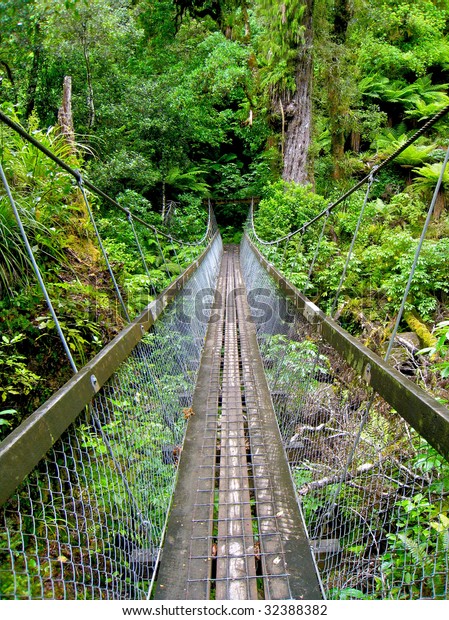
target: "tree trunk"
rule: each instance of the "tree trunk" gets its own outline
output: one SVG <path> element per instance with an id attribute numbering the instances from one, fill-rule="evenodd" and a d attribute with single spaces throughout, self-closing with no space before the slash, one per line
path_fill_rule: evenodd
<path id="1" fill-rule="evenodd" d="M 434 220 L 439 220 L 440 217 L 445 207 L 445 197 L 444 193 L 440 190 L 438 193 L 435 205 L 434 210 L 433 216 Z"/>
<path id="2" fill-rule="evenodd" d="M 61 132 L 73 151 L 75 150 L 75 140 L 71 102 L 72 88 L 70 76 L 65 76 L 63 84 L 63 91 L 62 104 L 58 112 L 58 122 Z"/>
<path id="3" fill-rule="evenodd" d="M 295 78 L 296 84 L 296 90 L 293 95 L 284 99 L 283 105 L 287 127 L 285 138 L 284 161 L 283 178 L 287 181 L 293 181 L 304 184 L 313 181 L 313 175 L 309 166 L 308 153 L 311 139 L 312 87 L 312 58 L 313 28 L 312 17 L 314 0 L 307 0 L 304 16 L 304 44 L 299 51 Z"/>
<path id="4" fill-rule="evenodd" d="M 12 71 L 10 67 L 6 61 L 0 59 L 0 65 L 2 65 L 3 66 L 5 70 L 12 89 L 14 101 L 12 102 L 17 103 L 17 93 L 14 78 Z"/>
<path id="5" fill-rule="evenodd" d="M 351 150 L 354 152 L 358 153 L 360 152 L 361 142 L 361 135 L 359 131 L 352 130 L 351 135 Z"/>
<path id="6" fill-rule="evenodd" d="M 334 130 L 331 136 L 331 150 L 334 163 L 334 167 L 332 175 L 334 179 L 339 180 L 343 176 L 342 164 L 344 157 L 344 152 L 345 136 L 344 131 L 338 129 Z"/>
<path id="7" fill-rule="evenodd" d="M 430 347 L 434 346 L 437 341 L 436 337 L 432 334 L 419 316 L 415 311 L 404 312 L 404 319 L 407 324 L 418 337 L 423 347 Z"/>
<path id="8" fill-rule="evenodd" d="M 328 59 L 328 72 L 327 81 L 329 120 L 329 127 L 331 134 L 331 151 L 334 163 L 333 178 L 339 181 L 344 175 L 344 167 L 345 141 L 349 131 L 348 120 L 349 116 L 348 101 L 345 92 L 348 79 L 345 61 L 345 44 L 349 22 L 352 14 L 349 0 L 336 0 L 335 5 L 334 19 L 331 32 L 332 40 L 327 42 L 327 47 L 330 53 Z"/>
<path id="9" fill-rule="evenodd" d="M 163 224 L 165 220 L 166 206 L 166 183 L 164 179 L 162 182 L 162 210 L 161 217 Z"/>
<path id="10" fill-rule="evenodd" d="M 250 23 L 249 21 L 248 8 L 246 3 L 242 4 L 242 14 L 244 22 L 244 42 L 249 44 L 251 37 Z"/>

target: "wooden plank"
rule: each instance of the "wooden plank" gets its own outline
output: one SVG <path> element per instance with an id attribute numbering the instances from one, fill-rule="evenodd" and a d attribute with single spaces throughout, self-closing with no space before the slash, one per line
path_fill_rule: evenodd
<path id="1" fill-rule="evenodd" d="M 216 600 L 232 600 L 257 599 L 257 587 L 249 487 L 248 469 L 242 404 L 235 302 L 235 268 L 234 251 L 227 258 L 229 265 L 226 291 L 225 344 L 222 390 L 221 443 L 217 553 L 217 571 Z"/>
<path id="2" fill-rule="evenodd" d="M 177 482 L 168 520 L 161 561 L 155 591 L 155 600 L 171 599 L 176 600 L 206 600 L 210 598 L 212 559 L 211 545 L 213 521 L 215 476 L 216 432 L 219 392 L 219 372 L 221 357 L 221 346 L 224 314 L 219 293 L 215 298 L 214 308 L 217 319 L 209 324 L 196 387 L 194 392 L 192 409 L 196 413 L 190 418 L 179 465 Z M 222 265 L 216 290 L 221 290 L 223 283 Z"/>
<path id="3" fill-rule="evenodd" d="M 256 556 L 260 554 L 265 598 L 270 599 L 320 599 L 322 594 L 310 545 L 304 528 L 265 377 L 254 325 L 246 319 L 250 314 L 237 261 L 236 250 L 227 248 L 223 257 L 217 299 L 225 300 L 225 309 L 219 309 L 220 320 L 210 324 L 193 407 L 197 413 L 189 423 L 185 449 L 181 458 L 178 483 L 170 516 L 156 591 L 156 599 L 206 599 L 210 596 L 213 526 L 217 527 L 215 590 L 215 600 L 256 600 L 259 594 Z M 214 513 L 216 443 L 218 436 L 220 445 L 218 496 L 218 515 Z M 255 550 L 253 526 L 256 518 L 251 509 L 251 489 L 254 486 L 260 550 Z M 220 368 L 223 329 L 225 333 L 222 378 Z M 221 381 L 221 416 L 218 401 L 218 386 Z M 242 386 L 246 400 L 246 409 L 242 403 Z M 251 454 L 249 464 L 247 452 L 248 444 Z M 209 441 L 203 437 L 210 433 Z"/>
<path id="4" fill-rule="evenodd" d="M 257 341 L 257 337 L 254 323 L 246 320 L 240 332 L 243 379 L 244 378 L 257 514 L 259 525 L 260 547 L 265 599 L 298 599 L 315 600 L 323 597 L 322 591 L 315 562 L 296 497 L 295 490 L 284 451 Z M 237 301 L 237 311 L 242 318 L 252 316 L 245 296 L 240 296 Z M 237 287 L 243 286 L 240 272 L 238 272 Z"/>

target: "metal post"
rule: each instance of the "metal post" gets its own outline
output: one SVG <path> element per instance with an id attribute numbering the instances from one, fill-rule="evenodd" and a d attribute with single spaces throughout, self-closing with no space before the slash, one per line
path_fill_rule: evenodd
<path id="1" fill-rule="evenodd" d="M 22 237 L 29 257 L 40 287 L 49 308 L 50 313 L 53 319 L 57 331 L 72 368 L 75 374 L 78 372 L 76 365 L 56 314 L 47 290 L 38 265 L 35 259 L 34 254 L 25 231 L 19 212 L 11 193 L 10 188 L 2 167 L 0 162 L 0 175 L 4 186 Z"/>
<path id="2" fill-rule="evenodd" d="M 86 207 L 96 235 L 98 241 L 109 272 L 118 298 L 123 310 L 125 316 L 128 322 L 130 322 L 130 318 L 125 304 L 121 294 L 116 280 L 111 266 L 109 260 L 107 253 L 104 247 L 91 209 L 84 189 L 82 177 L 78 173 L 77 181 L 78 185 L 83 196 Z"/>

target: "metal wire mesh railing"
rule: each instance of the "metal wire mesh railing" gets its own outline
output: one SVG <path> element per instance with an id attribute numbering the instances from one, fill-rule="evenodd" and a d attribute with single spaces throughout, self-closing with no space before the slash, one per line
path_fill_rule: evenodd
<path id="1" fill-rule="evenodd" d="M 206 327 L 204 317 L 198 312 L 198 292 L 214 287 L 222 244 L 210 209 L 205 227 L 198 220 L 194 233 L 174 219 L 171 223 L 178 236 L 157 228 L 103 192 L 5 114 L 0 111 L 2 151 L 0 202 L 2 221 L 7 216 L 18 233 L 5 241 L 24 244 L 22 267 L 30 287 L 33 271 L 51 315 L 38 318 L 47 329 L 56 328 L 75 375 L 57 391 L 58 371 L 51 380 L 54 395 L 30 415 L 14 416 L 17 424 L 0 445 L 2 515 L 0 529 L 0 598 L 144 598 L 149 596 L 158 561 L 191 402 Z M 67 258 L 69 275 L 65 274 L 63 265 L 55 283 L 52 269 L 42 270 L 42 235 L 46 228 L 38 223 L 39 215 L 29 207 L 29 194 L 33 188 L 36 204 L 42 200 L 39 192 L 46 184 L 60 183 L 68 208 L 47 217 L 77 234 L 78 208 L 89 238 L 89 252 L 103 258 L 96 289 L 92 294 L 92 278 L 70 264 L 84 262 L 74 253 Z M 100 305 L 114 329 L 126 328 L 93 358 L 83 350 L 89 325 L 98 333 L 98 308 L 87 307 L 92 303 Z M 118 275 L 118 263 L 111 258 L 112 234 L 117 227 L 126 251 L 134 260 L 133 283 Z M 56 303 L 51 300 L 58 286 L 65 286 L 73 311 L 72 288 L 78 285 L 86 295 L 79 316 L 71 317 L 59 298 Z M 91 206 L 94 193 L 124 218 L 100 222 Z M 7 275 L 19 264 L 5 256 L 0 265 L 7 294 L 14 295 L 12 278 Z M 32 174 L 23 174 L 24 182 L 14 171 L 19 164 L 26 171 L 31 164 Z M 41 236 L 35 237 L 30 221 L 34 219 Z M 115 290 L 117 303 L 104 291 Z M 60 147 L 61 137 L 51 144 Z M 71 202 L 77 205 L 74 219 Z"/>
<path id="2" fill-rule="evenodd" d="M 170 227 L 152 225 L 159 219 L 149 202 L 131 192 L 124 194 L 123 203 L 109 196 L 95 186 L 74 166 L 82 164 L 60 135 L 52 131 L 30 134 L 0 109 L 0 147 L 2 154 L 0 169 L 0 293 L 5 320 L 2 326 L 3 337 L 0 343 L 0 388 L 3 412 L 0 439 L 21 422 L 86 363 L 128 323 L 137 316 L 204 251 L 217 231 L 212 208 L 199 212 L 194 223 L 180 211 L 171 219 Z"/>
<path id="3" fill-rule="evenodd" d="M 0 597 L 6 599 L 143 599 L 149 597 L 156 572 L 167 514 L 172 494 L 187 421 L 191 414 L 191 402 L 206 326 L 199 302 L 198 292 L 214 288 L 221 253 L 221 239 L 216 235 L 200 266 L 180 289 L 175 299 L 101 389 L 97 390 L 95 374 L 91 376 L 93 388 L 97 393 L 86 410 L 67 430 L 1 508 L 0 545 Z"/>
<path id="4" fill-rule="evenodd" d="M 286 284 L 280 273 L 271 267 L 246 236 L 242 243 L 242 265 L 245 281 L 251 290 L 253 319 L 256 323 L 259 343 L 286 453 L 327 598 L 340 599 L 448 599 L 449 464 L 440 453 L 447 454 L 447 448 L 438 443 L 437 433 L 432 427 L 440 417 L 446 429 L 449 423 L 449 415 L 446 409 L 425 395 L 420 395 L 435 412 L 420 415 L 410 424 L 406 420 L 418 406 L 407 396 L 412 392 L 418 395 L 418 389 L 346 334 L 345 346 L 335 345 L 328 336 L 333 329 L 341 335 L 343 331 L 291 286 L 287 285 L 290 302 L 279 289 Z M 391 389 L 384 386 L 381 396 L 373 390 L 375 369 L 382 366 L 383 376 L 391 376 Z M 359 365 L 358 351 L 369 357 L 371 364 Z M 436 450 L 422 435 L 441 450 Z"/>

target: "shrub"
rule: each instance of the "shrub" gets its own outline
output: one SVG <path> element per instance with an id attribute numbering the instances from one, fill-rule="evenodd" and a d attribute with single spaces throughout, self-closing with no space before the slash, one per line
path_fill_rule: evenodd
<path id="1" fill-rule="evenodd" d="M 270 241 L 283 236 L 294 230 L 298 229 L 317 214 L 326 208 L 327 204 L 323 197 L 313 192 L 310 186 L 304 186 L 292 182 L 278 181 L 267 186 L 255 217 L 255 225 L 257 233 L 262 239 Z"/>

